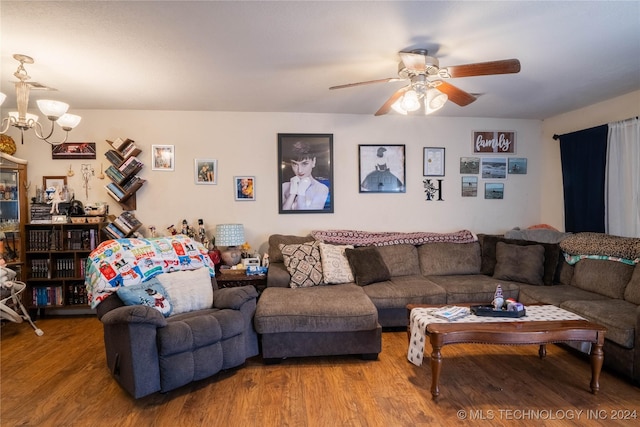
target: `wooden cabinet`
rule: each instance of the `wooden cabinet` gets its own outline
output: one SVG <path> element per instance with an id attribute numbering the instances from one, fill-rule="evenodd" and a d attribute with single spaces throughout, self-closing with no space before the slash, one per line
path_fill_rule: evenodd
<path id="1" fill-rule="evenodd" d="M 104 171 L 112 182 L 105 187 L 110 196 L 121 205 L 124 210 L 136 210 L 136 193 L 146 181 L 136 175 L 143 167 L 143 163 L 139 161 L 137 157 L 141 152 L 133 140 L 129 139 L 123 140 L 119 138 L 114 141 L 106 140 L 112 148 L 105 153 L 106 158 L 110 162 L 110 166 Z"/>
<path id="2" fill-rule="evenodd" d="M 10 268 L 18 272 L 18 280 L 23 278 L 21 270 L 24 262 L 24 252 L 25 248 L 23 243 L 24 227 L 27 221 L 27 211 L 28 207 L 27 196 L 28 185 L 27 176 L 27 161 L 12 156 L 4 153 L 0 153 L 0 252 Z"/>
<path id="3" fill-rule="evenodd" d="M 27 288 L 24 294 L 24 302 L 27 307 L 33 309 L 73 307 L 78 308 L 87 308 L 88 302 L 84 282 L 86 261 L 91 251 L 101 243 L 101 233 L 105 223 L 85 223 L 79 224 L 66 223 L 62 224 L 25 224 L 25 272 Z"/>

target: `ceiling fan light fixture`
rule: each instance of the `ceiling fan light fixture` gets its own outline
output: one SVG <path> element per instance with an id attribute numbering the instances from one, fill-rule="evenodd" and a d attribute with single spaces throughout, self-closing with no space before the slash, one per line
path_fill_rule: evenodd
<path id="1" fill-rule="evenodd" d="M 430 88 L 427 92 L 425 99 L 425 114 L 429 114 L 436 111 L 440 109 L 445 105 L 448 100 L 448 95 L 439 91 L 436 89 Z"/>
<path id="2" fill-rule="evenodd" d="M 415 111 L 420 108 L 420 104 L 419 97 L 417 92 L 413 90 L 409 90 L 402 96 L 400 106 L 406 111 Z"/>
<path id="3" fill-rule="evenodd" d="M 52 100 L 37 100 L 36 102 L 38 107 L 43 114 L 50 120 L 56 121 L 57 120 L 66 113 L 69 108 L 69 104 L 63 102 Z"/>

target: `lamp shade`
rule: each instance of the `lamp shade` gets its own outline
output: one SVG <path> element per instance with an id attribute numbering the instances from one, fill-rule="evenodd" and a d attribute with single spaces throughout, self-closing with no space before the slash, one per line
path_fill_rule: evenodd
<path id="1" fill-rule="evenodd" d="M 218 224 L 216 227 L 216 245 L 223 246 L 235 246 L 242 245 L 245 241 L 243 225 L 241 224 Z"/>
<path id="2" fill-rule="evenodd" d="M 69 107 L 69 105 L 63 102 L 51 100 L 38 100 L 36 102 L 40 110 L 43 114 L 49 118 L 57 119 L 66 113 Z"/>

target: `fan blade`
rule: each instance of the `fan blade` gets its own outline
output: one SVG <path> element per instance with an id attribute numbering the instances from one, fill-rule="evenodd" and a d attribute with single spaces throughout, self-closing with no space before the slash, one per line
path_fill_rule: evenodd
<path id="1" fill-rule="evenodd" d="M 455 103 L 460 106 L 464 106 L 468 105 L 476 100 L 476 97 L 444 81 L 437 85 L 436 89 L 448 95 L 450 101 Z"/>
<path id="2" fill-rule="evenodd" d="M 400 81 L 406 80 L 405 79 L 395 78 L 385 78 L 383 79 L 382 79 L 367 81 L 352 83 L 341 85 L 333 86 L 329 88 L 330 90 L 337 89 L 347 88 L 357 86 L 370 84 L 381 83 Z"/>
<path id="3" fill-rule="evenodd" d="M 378 116 L 386 114 L 394 103 L 410 88 L 410 84 L 400 89 L 393 94 L 380 108 L 375 114 L 375 116 Z"/>
<path id="4" fill-rule="evenodd" d="M 425 72 L 426 69 L 425 56 L 426 55 L 408 52 L 398 52 L 402 62 L 408 70 L 419 72 Z"/>
<path id="5" fill-rule="evenodd" d="M 449 76 L 453 78 L 486 75 L 517 73 L 521 70 L 519 59 L 507 59 L 509 60 L 492 61 L 488 62 L 463 65 L 446 67 L 446 71 L 448 72 Z"/>

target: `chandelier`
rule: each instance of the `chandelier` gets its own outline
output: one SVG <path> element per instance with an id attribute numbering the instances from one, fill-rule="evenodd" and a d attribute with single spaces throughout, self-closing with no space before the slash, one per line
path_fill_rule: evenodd
<path id="1" fill-rule="evenodd" d="M 20 54 L 14 54 L 13 57 L 20 63 L 14 75 L 19 80 L 14 82 L 16 90 L 16 98 L 18 111 L 9 112 L 7 117 L 3 118 L 1 127 L 0 134 L 5 134 L 11 125 L 21 130 L 22 143 L 24 143 L 24 132 L 33 128 L 36 137 L 52 145 L 58 145 L 66 142 L 69 132 L 79 124 L 81 120 L 80 116 L 66 113 L 70 105 L 63 102 L 51 100 L 37 100 L 36 102 L 40 111 L 44 114 L 51 123 L 51 129 L 47 135 L 44 135 L 42 126 L 38 121 L 39 117 L 34 114 L 27 113 L 30 89 L 57 90 L 35 82 L 28 81 L 30 78 L 25 69 L 23 64 L 33 64 L 34 60 L 28 56 Z M 66 132 L 63 140 L 58 142 L 52 142 L 50 139 L 53 134 L 55 128 L 54 123 L 56 123 Z M 6 95 L 0 92 L 0 106 L 4 102 Z"/>
<path id="2" fill-rule="evenodd" d="M 395 102 L 391 106 L 395 112 L 406 115 L 410 112 L 413 112 L 422 109 L 425 115 L 430 114 L 442 108 L 446 103 L 448 99 L 448 95 L 436 89 L 438 82 L 429 82 L 424 74 L 411 76 L 411 84 L 407 87 L 405 93 Z"/>

